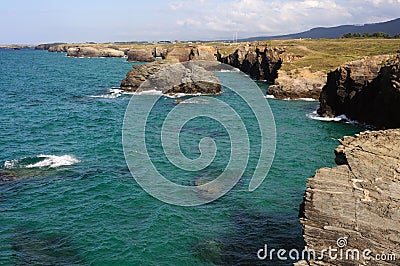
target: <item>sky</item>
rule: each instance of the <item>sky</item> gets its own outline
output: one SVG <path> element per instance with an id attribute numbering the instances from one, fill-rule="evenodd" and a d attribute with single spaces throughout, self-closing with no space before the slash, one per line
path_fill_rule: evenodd
<path id="1" fill-rule="evenodd" d="M 278 0 L 149 0 L 145 1 L 123 0 L 71 0 L 65 1 L 43 0 L 0 0 L 0 44 L 32 44 L 56 42 L 95 42 L 181 40 L 207 40 L 230 39 L 237 32 L 239 38 L 258 36 L 266 36 L 286 34 L 299 32 L 322 26 L 327 27 L 348 24 L 360 24 L 386 21 L 400 17 L 400 0 Z"/>

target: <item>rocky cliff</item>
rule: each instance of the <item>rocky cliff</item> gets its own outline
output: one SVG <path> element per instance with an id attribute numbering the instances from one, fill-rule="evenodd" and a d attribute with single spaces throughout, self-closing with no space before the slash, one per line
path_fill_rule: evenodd
<path id="1" fill-rule="evenodd" d="M 131 50 L 127 51 L 127 61 L 130 62 L 151 62 L 155 61 L 154 51 L 152 51 L 148 49 L 129 49 Z"/>
<path id="2" fill-rule="evenodd" d="M 346 137 L 340 140 L 341 145 L 335 150 L 337 167 L 333 168 L 324 168 L 317 171 L 316 175 L 308 180 L 304 201 L 300 214 L 304 237 L 307 247 L 316 251 L 317 258 L 321 256 L 322 250 L 331 247 L 337 251 L 332 254 L 338 257 L 332 260 L 326 251 L 323 260 L 302 262 L 297 265 L 398 265 L 400 253 L 400 129 L 391 130 L 363 133 L 355 137 Z M 359 260 L 354 260 L 350 253 L 346 255 L 348 249 L 352 254 L 355 249 L 360 252 Z M 374 261 L 377 255 L 381 258 L 383 253 L 386 257 L 386 261 Z M 397 261 L 389 260 L 389 255 L 397 254 Z M 361 255 L 366 250 L 371 252 L 366 256 Z M 340 249 L 344 255 L 340 256 Z"/>
<path id="3" fill-rule="evenodd" d="M 269 82 L 273 82 L 278 76 L 278 69 L 280 69 L 282 62 L 281 55 L 283 54 L 284 50 L 280 48 L 273 48 L 265 46 L 255 46 L 247 45 L 237 48 L 233 53 L 225 55 L 220 52 L 220 49 L 217 53 L 217 59 L 221 62 L 232 66 L 239 69 L 250 76 L 252 79 L 261 80 L 265 80 Z"/>
<path id="4" fill-rule="evenodd" d="M 323 116 L 332 116 L 345 115 L 351 119 L 356 120 L 370 124 L 380 128 L 393 128 L 400 127 L 400 54 L 395 55 L 388 55 L 368 57 L 361 60 L 351 62 L 340 67 L 328 74 L 327 83 L 324 87 L 320 97 L 320 106 L 318 113 Z"/>
<path id="5" fill-rule="evenodd" d="M 40 44 L 35 47 L 35 50 L 49 50 L 51 47 L 64 45 L 66 43 L 50 43 L 46 44 Z"/>
<path id="6" fill-rule="evenodd" d="M 72 47 L 67 49 L 67 56 L 76 57 L 121 57 L 125 56 L 124 52 L 116 49 L 108 48 L 99 49 L 91 47 Z"/>
<path id="7" fill-rule="evenodd" d="M 174 94 L 178 93 L 193 94 L 216 94 L 221 93 L 221 83 L 211 70 L 206 69 L 208 66 L 198 62 L 172 63 L 167 61 L 155 62 L 138 66 L 134 66 L 132 70 L 128 72 L 125 79 L 121 83 L 121 88 L 126 92 L 140 92 L 153 90 L 157 90 L 164 94 Z"/>
<path id="8" fill-rule="evenodd" d="M 192 46 L 188 46 L 186 47 L 175 47 L 168 50 L 166 55 L 165 58 L 171 61 L 178 62 L 184 62 L 194 60 L 208 60 L 212 61 L 216 60 L 216 53 L 217 51 L 215 47 L 209 46 L 198 46 L 194 47 Z"/>
<path id="9" fill-rule="evenodd" d="M 292 99 L 311 98 L 317 100 L 319 99 L 322 89 L 326 81 L 326 74 L 321 71 L 315 72 L 311 72 L 308 67 L 303 69 L 297 69 L 296 73 L 292 73 L 288 74 L 286 71 L 280 70 L 278 72 L 278 78 L 275 80 L 274 85 L 269 86 L 268 90 L 268 94 L 272 95 L 278 99 Z"/>

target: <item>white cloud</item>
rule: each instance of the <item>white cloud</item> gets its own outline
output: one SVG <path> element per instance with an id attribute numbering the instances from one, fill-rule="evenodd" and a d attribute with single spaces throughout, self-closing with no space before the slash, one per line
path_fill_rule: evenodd
<path id="1" fill-rule="evenodd" d="M 398 17 L 400 13 L 400 0 L 352 0 L 348 1 L 338 0 L 238 0 L 231 1 L 227 0 L 195 0 L 193 1 L 176 1 L 169 3 L 170 11 L 176 15 L 176 26 L 184 28 L 189 32 L 193 32 L 193 38 L 197 34 L 197 38 L 210 38 L 230 36 L 237 31 L 243 37 L 258 35 L 269 35 L 293 33 L 320 26 L 332 26 L 336 25 L 375 22 L 382 21 Z"/>

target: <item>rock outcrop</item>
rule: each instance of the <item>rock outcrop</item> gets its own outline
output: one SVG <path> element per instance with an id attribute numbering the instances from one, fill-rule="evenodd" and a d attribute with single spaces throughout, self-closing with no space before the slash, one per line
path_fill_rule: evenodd
<path id="1" fill-rule="evenodd" d="M 369 124 L 381 128 L 393 128 L 400 127 L 400 54 L 395 55 L 390 55 L 367 57 L 361 60 L 351 62 L 340 67 L 328 74 L 327 83 L 324 87 L 320 99 L 320 107 L 318 111 L 319 115 L 333 117 L 345 114 L 348 118 Z"/>
<path id="2" fill-rule="evenodd" d="M 218 61 L 232 66 L 239 69 L 250 76 L 252 79 L 261 80 L 265 80 L 272 83 L 278 76 L 278 71 L 282 64 L 281 54 L 283 54 L 284 50 L 280 48 L 272 48 L 264 46 L 253 46 L 247 45 L 238 48 L 235 52 L 227 55 L 222 54 L 221 51 L 218 51 L 217 56 Z"/>
<path id="3" fill-rule="evenodd" d="M 61 45 L 65 45 L 65 43 L 49 43 L 47 44 L 40 44 L 35 47 L 35 50 L 48 50 L 52 47 Z"/>
<path id="4" fill-rule="evenodd" d="M 160 61 L 138 66 L 134 66 L 132 70 L 128 72 L 125 79 L 121 83 L 121 88 L 126 92 L 139 92 L 155 90 L 159 91 L 164 94 L 174 94 L 178 93 L 193 94 L 216 94 L 221 93 L 221 83 L 212 71 L 207 70 L 208 65 L 205 65 L 199 62 L 172 63 L 170 62 Z"/>
<path id="5" fill-rule="evenodd" d="M 216 48 L 215 48 L 211 46 L 201 46 L 193 47 L 187 46 L 189 47 L 175 47 L 169 50 L 168 51 L 165 57 L 168 60 L 176 62 L 184 62 L 194 60 L 208 60 L 212 61 L 216 60 L 216 52 L 217 52 Z"/>
<path id="6" fill-rule="evenodd" d="M 274 85 L 269 86 L 268 90 L 268 94 L 272 95 L 278 99 L 292 99 L 311 98 L 317 100 L 319 99 L 323 87 L 326 81 L 326 75 L 323 71 L 316 72 L 312 72 L 307 68 L 302 69 L 298 69 L 297 73 L 289 75 L 286 71 L 280 70 L 278 72 L 278 77 L 275 81 Z"/>
<path id="7" fill-rule="evenodd" d="M 315 250 L 319 261 L 302 262 L 297 265 L 397 265 L 400 253 L 400 129 L 385 130 L 360 134 L 355 137 L 346 137 L 340 140 L 341 145 L 335 150 L 337 167 L 333 168 L 324 168 L 317 171 L 316 175 L 308 180 L 303 206 L 300 211 L 300 218 L 303 228 L 304 238 L 308 249 Z M 332 259 L 326 251 L 321 259 L 321 251 L 330 247 L 336 250 L 336 259 Z M 377 254 L 385 254 L 387 260 L 378 262 L 373 260 Z M 352 254 L 357 257 L 357 253 L 353 253 L 354 249 L 359 251 L 359 259 L 353 259 Z M 389 260 L 389 255 L 397 255 L 397 261 Z M 363 257 L 363 251 L 372 252 Z M 340 249 L 344 254 L 341 258 Z M 346 252 L 350 252 L 347 257 Z"/>
<path id="8" fill-rule="evenodd" d="M 77 47 L 73 45 L 64 44 L 60 44 L 58 45 L 54 45 L 49 47 L 48 51 L 51 52 L 67 52 L 68 49 L 72 47 Z"/>
<path id="9" fill-rule="evenodd" d="M 153 51 L 146 49 L 132 49 L 127 52 L 127 61 L 130 62 L 151 62 L 155 61 L 154 51 Z"/>
<path id="10" fill-rule="evenodd" d="M 67 56 L 76 57 L 121 57 L 125 56 L 124 52 L 116 49 L 108 48 L 99 49 L 91 47 L 72 47 L 67 49 Z"/>

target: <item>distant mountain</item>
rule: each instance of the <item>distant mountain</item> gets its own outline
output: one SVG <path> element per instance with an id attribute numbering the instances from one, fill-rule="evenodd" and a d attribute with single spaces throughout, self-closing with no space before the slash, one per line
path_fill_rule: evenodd
<path id="1" fill-rule="evenodd" d="M 315 39 L 324 38 L 340 38 L 343 34 L 350 33 L 358 33 L 362 34 L 367 32 L 370 33 L 379 32 L 383 32 L 387 33 L 392 36 L 396 34 L 400 33 L 400 18 L 389 21 L 378 23 L 359 25 L 345 25 L 333 27 L 318 27 L 304 32 L 286 35 L 270 36 L 251 37 L 251 38 L 240 39 L 237 41 L 257 41 L 277 39 L 288 39 L 311 38 Z"/>

